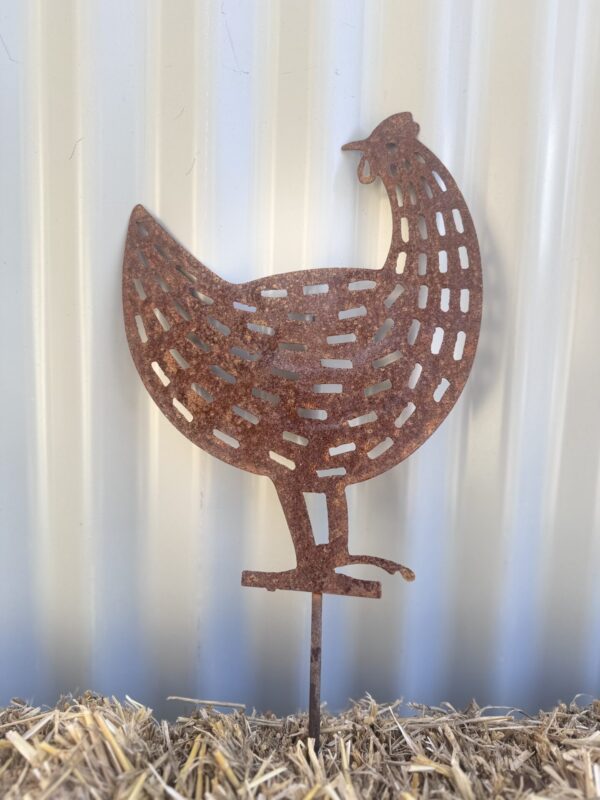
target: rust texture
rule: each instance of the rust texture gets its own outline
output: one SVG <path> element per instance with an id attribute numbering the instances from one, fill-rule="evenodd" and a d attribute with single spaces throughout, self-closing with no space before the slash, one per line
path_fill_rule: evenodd
<path id="1" fill-rule="evenodd" d="M 363 184 L 381 180 L 389 198 L 393 224 L 389 253 L 381 268 L 326 268 L 278 274 L 242 284 L 225 281 L 185 250 L 141 205 L 132 211 L 124 255 L 123 298 L 126 330 L 134 362 L 149 393 L 169 420 L 196 445 L 230 464 L 271 478 L 276 487 L 294 543 L 297 565 L 284 573 L 243 572 L 242 583 L 247 586 L 373 597 L 380 597 L 380 584 L 338 574 L 334 569 L 351 564 L 371 564 L 413 580 L 410 569 L 383 558 L 349 554 L 345 486 L 377 476 L 406 458 L 430 436 L 449 413 L 465 385 L 475 355 L 481 319 L 482 289 L 479 247 L 471 215 L 452 176 L 437 157 L 417 139 L 418 127 L 409 113 L 401 113 L 384 120 L 367 139 L 345 145 L 343 149 L 361 152 L 357 175 Z M 316 546 L 302 492 L 322 492 L 326 494 L 330 534 L 328 543 Z"/>

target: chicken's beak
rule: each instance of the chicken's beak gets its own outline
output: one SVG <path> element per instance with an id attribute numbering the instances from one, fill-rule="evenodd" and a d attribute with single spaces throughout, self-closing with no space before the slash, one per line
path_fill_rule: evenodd
<path id="1" fill-rule="evenodd" d="M 358 141 L 354 141 L 343 145 L 341 149 L 345 151 L 353 150 L 358 151 L 364 151 L 368 140 L 360 140 Z"/>

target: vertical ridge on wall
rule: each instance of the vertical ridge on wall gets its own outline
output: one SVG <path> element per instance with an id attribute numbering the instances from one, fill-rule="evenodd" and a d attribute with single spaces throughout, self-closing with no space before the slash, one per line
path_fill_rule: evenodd
<path id="1" fill-rule="evenodd" d="M 139 386 L 130 380 L 132 366 L 122 324 L 120 273 L 123 238 L 131 205 L 141 200 L 141 170 L 137 162 L 142 142 L 143 99 L 138 89 L 143 77 L 143 14 L 140 3 L 120 9 L 118 0 L 100 3 L 81 6 L 81 52 L 89 56 L 82 61 L 80 79 L 83 87 L 83 166 L 82 195 L 84 206 L 85 252 L 82 263 L 88 274 L 90 342 L 89 366 L 90 490 L 91 561 L 94 573 L 93 600 L 94 629 L 92 661 L 87 683 L 102 691 L 124 694 L 134 682 L 142 699 L 146 694 L 145 660 L 142 653 L 140 561 L 145 540 L 139 489 L 141 469 L 139 425 L 143 396 Z M 118 11 L 119 25 L 113 24 Z"/>
<path id="2" fill-rule="evenodd" d="M 268 249 L 260 241 L 253 242 L 257 253 L 265 253 L 265 264 L 254 261 L 254 268 L 248 278 L 304 268 L 307 263 L 306 210 L 308 194 L 308 154 L 311 87 L 304 77 L 314 69 L 311 58 L 316 8 L 294 0 L 288 0 L 278 5 L 276 13 L 268 12 L 264 6 L 260 7 L 261 26 L 267 27 L 269 34 L 254 44 L 260 69 L 256 77 L 255 90 L 267 89 L 261 110 L 260 127 L 255 130 L 260 166 L 256 176 L 264 190 L 256 199 L 259 231 L 269 243 Z M 293 708 L 302 702 L 305 673 L 303 667 L 307 644 L 307 597 L 293 592 L 281 598 L 261 590 L 245 590 L 250 610 L 246 623 L 254 633 L 252 662 L 255 670 L 252 685 L 257 704 L 269 707 L 271 696 L 288 696 Z M 261 509 L 255 504 L 250 504 L 249 513 L 258 512 L 258 537 L 252 538 L 251 530 L 255 526 L 249 521 L 247 533 L 250 543 L 244 554 L 244 567 L 268 570 L 287 569 L 294 563 L 294 554 L 286 523 L 273 485 L 261 478 L 249 477 L 252 484 L 267 484 L 259 488 Z M 261 179 L 261 167 L 267 170 L 268 182 Z M 251 620 L 269 620 L 258 628 Z M 270 147 L 269 152 L 259 142 L 263 137 Z M 265 51 L 260 57 L 258 51 L 261 40 Z M 267 214 L 259 209 L 265 199 Z"/>
<path id="3" fill-rule="evenodd" d="M 309 598 L 299 593 L 269 593 L 240 587 L 242 569 L 285 569 L 294 562 L 292 542 L 273 484 L 199 452 L 167 422 L 145 392 L 128 352 L 121 311 L 121 262 L 129 212 L 140 201 L 197 257 L 231 283 L 312 266 L 381 266 L 391 231 L 386 196 L 377 183 L 362 187 L 356 178 L 357 154 L 339 151 L 344 142 L 366 135 L 388 114 L 409 109 L 421 126 L 420 139 L 445 161 L 463 191 L 479 233 L 484 269 L 484 313 L 479 349 L 467 388 L 448 420 L 418 452 L 383 476 L 348 489 L 351 549 L 397 559 L 416 570 L 416 584 L 385 575 L 381 602 L 328 597 L 324 607 L 323 698 L 335 709 L 368 690 L 384 701 L 400 695 L 415 701 L 505 703 L 533 709 L 580 692 L 598 693 L 599 647 L 594 636 L 600 604 L 595 571 L 600 553 L 600 449 L 598 339 L 600 171 L 596 132 L 600 124 L 600 5 L 592 0 L 411 2 L 403 0 L 248 3 L 242 2 L 75 0 L 6 2 L 0 11 L 0 266 L 2 273 L 0 357 L 4 378 L 0 423 L 0 704 L 17 694 L 51 703 L 61 691 L 93 688 L 146 701 L 161 715 L 178 713 L 167 694 L 234 700 L 284 713 L 306 704 Z M 308 499 L 317 529 L 327 525 L 323 506 Z M 369 569 L 355 568 L 354 575 L 380 577 Z"/>
<path id="4" fill-rule="evenodd" d="M 363 46 L 361 29 L 365 4 L 360 0 L 322 4 L 314 23 L 317 50 L 315 63 L 313 117 L 317 123 L 310 128 L 312 135 L 311 164 L 312 189 L 306 215 L 310 241 L 308 266 L 348 265 L 359 266 L 364 263 L 357 252 L 361 237 L 358 229 L 358 198 L 355 192 L 357 157 L 355 153 L 343 153 L 340 146 L 353 139 L 358 131 L 348 128 L 347 117 L 359 114 L 361 104 L 360 89 Z M 340 669 L 340 654 L 347 654 L 352 661 L 352 627 L 349 622 L 345 598 L 332 596 L 324 599 L 323 608 L 323 695 L 331 706 L 345 703 L 345 699 L 354 692 L 352 669 Z M 355 496 L 350 488 L 346 493 L 349 508 L 350 532 L 349 541 L 352 551 L 357 549 L 357 532 L 361 531 L 362 519 L 357 521 Z M 326 503 L 321 504 L 321 515 L 315 521 L 323 531 L 327 530 Z M 307 692 L 308 674 L 299 701 L 303 702 Z M 308 641 L 299 657 L 306 657 Z M 354 612 L 358 605 L 350 599 Z M 337 24 L 342 16 L 345 24 Z"/>
<path id="5" fill-rule="evenodd" d="M 580 323 L 590 299 L 595 306 L 599 295 L 593 291 L 586 300 L 579 289 L 589 275 L 594 256 L 582 245 L 589 237 L 589 203 L 585 201 L 584 191 L 599 175 L 596 137 L 592 134 L 598 123 L 597 103 L 589 103 L 589 97 L 599 97 L 596 80 L 598 73 L 598 43 L 600 39 L 600 10 L 596 4 L 578 3 L 576 15 L 562 13 L 560 20 L 561 35 L 557 50 L 562 61 L 557 64 L 554 90 L 558 101 L 553 104 L 555 151 L 564 154 L 557 169 L 556 216 L 554 226 L 556 246 L 548 248 L 547 258 L 557 260 L 559 295 L 556 305 L 558 354 L 553 366 L 551 455 L 549 459 L 548 494 L 550 501 L 545 511 L 547 534 L 541 556 L 542 584 L 540 604 L 543 610 L 536 654 L 538 674 L 545 673 L 545 696 L 566 692 L 574 674 L 580 684 L 593 685 L 598 672 L 588 675 L 586 667 L 588 656 L 577 644 L 583 640 L 593 641 L 596 617 L 593 613 L 579 614 L 582 601 L 593 610 L 597 541 L 600 531 L 593 511 L 600 438 L 596 409 L 590 414 L 590 400 L 598 386 L 599 370 L 596 357 L 590 352 L 586 341 L 592 328 Z M 563 44 L 566 30 L 573 41 L 572 58 L 567 59 Z M 557 629 L 564 631 L 559 649 L 553 632 Z M 581 352 L 587 353 L 586 367 L 581 361 Z M 560 585 L 567 587 L 566 592 L 556 592 Z M 561 107 L 568 111 L 568 115 L 560 115 Z M 579 496 L 579 502 L 573 506 L 574 496 Z"/>
<path id="6" fill-rule="evenodd" d="M 573 524 L 573 512 L 569 489 L 573 489 L 578 500 L 577 507 L 585 512 L 576 521 L 576 525 L 587 526 L 591 530 L 583 595 L 586 608 L 582 637 L 590 646 L 582 649 L 586 690 L 592 692 L 600 673 L 600 651 L 596 634 L 598 616 L 600 612 L 600 594 L 596 572 L 600 557 L 600 447 L 589 446 L 600 441 L 596 398 L 600 392 L 600 367 L 595 348 L 596 299 L 600 292 L 597 252 L 600 248 L 600 229 L 597 224 L 597 210 L 593 202 L 586 201 L 587 189 L 596 185 L 600 174 L 600 154 L 595 133 L 600 123 L 600 104 L 585 100 L 586 122 L 581 139 L 580 164 L 585 165 L 578 177 L 577 194 L 580 210 L 578 217 L 579 237 L 573 250 L 578 262 L 579 274 L 574 301 L 574 322 L 572 358 L 569 364 L 569 394 L 567 399 L 564 441 L 569 441 L 569 462 L 564 459 L 564 475 L 571 475 L 571 482 L 563 480 L 561 510 L 566 530 Z M 585 23 L 589 38 L 585 51 L 589 60 L 585 65 L 586 96 L 598 98 L 598 87 L 594 80 L 600 69 L 600 49 L 594 45 L 600 40 L 600 9 L 591 3 L 586 9 Z M 586 475 L 586 483 L 575 481 L 575 475 Z M 574 467 L 573 472 L 567 472 L 568 462 Z M 549 619 L 547 627 L 552 630 Z"/>
<path id="7" fill-rule="evenodd" d="M 197 581 L 201 536 L 198 526 L 197 486 L 194 481 L 194 451 L 187 441 L 167 424 L 156 406 L 144 395 L 143 402 L 147 426 L 143 434 L 147 451 L 147 502 L 145 524 L 141 534 L 145 537 L 143 571 L 141 577 L 145 599 L 143 615 L 148 659 L 147 678 L 152 695 L 164 698 L 171 692 L 187 696 L 195 694 L 194 664 L 198 645 Z M 196 112 L 196 82 L 201 79 L 196 73 L 196 55 L 198 48 L 196 13 L 202 13 L 198 3 L 179 2 L 174 8 L 161 3 L 148 16 L 146 94 L 151 124 L 146 141 L 148 178 L 146 185 L 149 209 L 169 227 L 176 227 L 178 236 L 189 248 L 194 225 Z M 172 462 L 181 465 L 177 472 L 172 469 Z"/>
<path id="8" fill-rule="evenodd" d="M 473 381 L 468 387 L 447 422 L 446 469 L 444 483 L 447 522 L 442 534 L 447 540 L 446 551 L 450 569 L 440 563 L 440 573 L 449 573 L 445 581 L 448 602 L 440 622 L 446 632 L 446 666 L 439 686 L 445 695 L 451 685 L 457 702 L 466 703 L 473 697 L 486 696 L 490 690 L 490 668 L 495 656 L 495 634 L 488 621 L 497 603 L 494 588 L 498 581 L 498 535 L 491 529 L 486 537 L 481 535 L 478 482 L 479 476 L 473 466 L 482 442 L 472 436 L 473 425 L 489 397 L 489 390 Z M 438 83 L 445 98 L 443 119 L 452 122 L 453 137 L 449 137 L 448 162 L 465 196 L 477 226 L 481 249 L 485 252 L 488 222 L 486 208 L 477 193 L 486 167 L 486 127 L 482 120 L 488 120 L 490 111 L 489 89 L 490 69 L 486 36 L 493 26 L 491 5 L 464 3 L 460 13 L 452 14 L 447 46 L 450 63 L 446 66 L 439 65 Z M 490 338 L 487 271 L 484 275 L 484 305 L 478 365 L 482 363 L 481 354 Z M 441 591 L 439 600 L 443 610 L 445 592 Z M 438 130 L 445 131 L 445 124 L 440 120 Z M 443 518 L 438 523 L 444 527 Z"/>
<path id="9" fill-rule="evenodd" d="M 531 315 L 531 299 L 539 296 L 543 283 L 543 264 L 540 258 L 539 248 L 549 197 L 544 191 L 545 169 L 544 159 L 550 143 L 546 135 L 547 118 L 544 113 L 551 99 L 551 75 L 555 53 L 558 18 L 558 4 L 534 3 L 528 9 L 531 16 L 528 26 L 535 37 L 526 72 L 529 84 L 523 94 L 530 97 L 521 120 L 521 148 L 533 161 L 533 170 L 523 171 L 518 200 L 521 219 L 517 221 L 516 250 L 515 254 L 517 289 L 514 323 L 510 335 L 514 366 L 512 384 L 507 387 L 510 394 L 508 428 L 507 461 L 516 466 L 505 474 L 504 521 L 507 554 L 504 581 L 505 598 L 500 608 L 499 622 L 500 654 L 498 679 L 501 693 L 506 694 L 508 686 L 521 697 L 529 691 L 533 677 L 533 645 L 534 621 L 538 613 L 539 571 L 529 572 L 528 566 L 541 547 L 541 498 L 543 489 L 546 441 L 544 419 L 547 414 L 547 389 L 545 365 L 536 357 L 547 333 L 551 335 L 546 301 Z M 516 649 L 521 653 L 519 666 L 508 654 Z M 523 606 L 519 596 L 527 600 Z"/>
<path id="10" fill-rule="evenodd" d="M 23 128 L 29 132 L 23 152 L 28 236 L 23 256 L 29 262 L 31 275 L 32 337 L 32 428 L 34 432 L 30 439 L 30 468 L 27 494 L 31 509 L 29 520 L 32 564 L 31 587 L 32 600 L 31 617 L 34 634 L 32 656 L 38 664 L 34 683 L 39 693 L 52 695 L 50 683 L 40 667 L 45 655 L 45 629 L 47 622 L 41 597 L 44 565 L 51 556 L 48 544 L 49 533 L 47 471 L 48 460 L 46 427 L 47 411 L 47 388 L 45 378 L 46 350 L 44 333 L 45 325 L 45 273 L 43 217 L 43 191 L 44 182 L 42 142 L 43 120 L 41 110 L 41 83 L 39 79 L 41 55 L 41 29 L 33 2 L 28 9 L 26 24 L 29 47 L 23 50 L 23 60 L 29 64 L 23 78 L 25 101 Z"/>
<path id="11" fill-rule="evenodd" d="M 543 617 L 545 565 L 552 542 L 555 509 L 553 467 L 559 466 L 560 420 L 564 412 L 563 399 L 565 382 L 564 367 L 568 354 L 571 298 L 576 278 L 576 268 L 565 269 L 573 242 L 562 215 L 571 206 L 569 161 L 558 154 L 574 152 L 564 120 L 571 98 L 570 76 L 577 61 L 566 57 L 565 42 L 572 42 L 571 52 L 577 51 L 577 17 L 560 2 L 540 3 L 535 11 L 543 58 L 535 60 L 535 92 L 528 129 L 536 162 L 533 179 L 525 187 L 526 206 L 521 234 L 519 306 L 516 332 L 518 376 L 513 407 L 518 413 L 513 434 L 517 467 L 509 477 L 512 504 L 505 504 L 512 537 L 510 544 L 511 562 L 506 585 L 511 596 L 505 605 L 502 633 L 507 654 L 518 650 L 521 654 L 520 664 L 507 658 L 505 678 L 514 696 L 516 690 L 524 698 L 530 697 L 539 681 L 539 622 Z M 532 313 L 532 298 L 544 298 Z M 545 352 L 554 355 L 550 366 L 544 358 Z M 574 106 L 574 118 L 580 117 Z"/>
<path id="12" fill-rule="evenodd" d="M 55 693 L 84 683 L 89 667 L 91 623 L 89 534 L 84 479 L 84 456 L 82 444 L 85 417 L 80 322 L 81 307 L 80 236 L 78 209 L 80 122 L 80 85 L 77 79 L 79 33 L 76 3 L 66 3 L 51 12 L 43 3 L 35 8 L 33 41 L 40 49 L 28 51 L 33 61 L 26 66 L 34 71 L 38 94 L 32 96 L 35 131 L 39 134 L 32 147 L 39 149 L 37 182 L 33 186 L 40 215 L 36 220 L 38 241 L 34 249 L 36 260 L 36 354 L 38 365 L 35 396 L 40 398 L 36 421 L 40 456 L 37 478 L 38 506 L 35 521 L 38 547 L 37 596 L 45 686 Z"/>
<path id="13" fill-rule="evenodd" d="M 0 415 L 0 577 L 0 673 L 3 677 L 3 691 L 16 694 L 24 682 L 33 686 L 36 682 L 37 644 L 31 621 L 35 619 L 35 601 L 33 588 L 35 553 L 33 544 L 28 486 L 35 454 L 35 437 L 31 430 L 35 407 L 32 387 L 34 376 L 34 345 L 33 326 L 34 306 L 31 300 L 32 273 L 26 268 L 28 249 L 26 232 L 29 195 L 23 177 L 29 138 L 24 100 L 26 83 L 24 73 L 27 20 L 18 8 L 5 8 L 2 14 L 2 36 L 3 58 L 0 74 L 0 118 L 13 121 L 10 126 L 6 125 L 0 155 L 0 271 L 3 287 L 0 297 L 0 362 L 2 366 L 2 397 L 8 411 Z"/>

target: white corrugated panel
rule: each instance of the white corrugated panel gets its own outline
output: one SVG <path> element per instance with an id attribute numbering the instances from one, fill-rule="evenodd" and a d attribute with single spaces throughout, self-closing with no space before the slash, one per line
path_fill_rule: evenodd
<path id="1" fill-rule="evenodd" d="M 452 170 L 472 210 L 482 246 L 486 295 L 481 343 L 468 387 L 451 416 L 415 456 L 375 480 L 349 489 L 352 548 L 398 559 L 416 569 L 415 585 L 384 575 L 382 601 L 326 597 L 323 699 L 335 708 L 368 690 L 379 698 L 515 704 L 530 708 L 599 689 L 600 551 L 600 191 L 600 4 L 594 0 L 387 2 L 159 2 L 4 0 L 0 5 L 0 363 L 2 371 L 0 435 L 0 703 L 17 694 L 51 703 L 59 692 L 88 688 L 121 695 L 126 692 L 167 714 L 167 694 L 231 699 L 282 712 L 306 705 L 309 597 L 302 594 L 241 589 L 241 569 L 279 569 L 291 565 L 294 552 L 274 490 L 266 479 L 243 473 L 194 449 L 160 414 L 142 387 L 126 346 L 120 303 L 121 256 L 129 211 L 141 201 L 198 257 L 228 279 L 242 280 L 306 266 L 377 265 L 386 251 L 389 223 L 383 190 L 356 181 L 356 157 L 339 149 L 395 111 L 411 110 L 421 125 L 421 138 Z"/>

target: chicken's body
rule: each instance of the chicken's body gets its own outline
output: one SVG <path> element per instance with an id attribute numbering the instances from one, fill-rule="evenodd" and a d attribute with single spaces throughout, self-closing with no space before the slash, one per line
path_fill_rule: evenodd
<path id="1" fill-rule="evenodd" d="M 478 247 L 471 217 L 455 182 L 439 160 L 413 137 L 404 135 L 397 114 L 370 156 L 392 202 L 393 232 L 389 254 L 383 269 L 312 269 L 266 277 L 244 284 L 229 284 L 192 257 L 139 205 L 131 216 L 124 265 L 124 307 L 131 350 L 147 389 L 171 421 L 197 445 L 231 464 L 271 477 L 277 487 L 294 541 L 299 566 L 269 587 L 315 590 L 315 576 L 321 575 L 320 589 L 350 594 L 355 581 L 332 572 L 334 568 L 357 560 L 348 555 L 345 486 L 383 472 L 412 453 L 444 419 L 463 388 L 475 353 L 481 309 L 481 279 Z M 331 535 L 329 545 L 315 546 L 302 497 L 304 490 L 327 494 Z M 371 562 L 411 577 L 407 569 L 384 560 L 358 557 L 360 563 Z M 260 586 L 260 573 L 248 573 L 245 582 Z M 382 153 L 395 157 L 382 170 Z M 362 161 L 358 177 L 369 183 Z"/>

